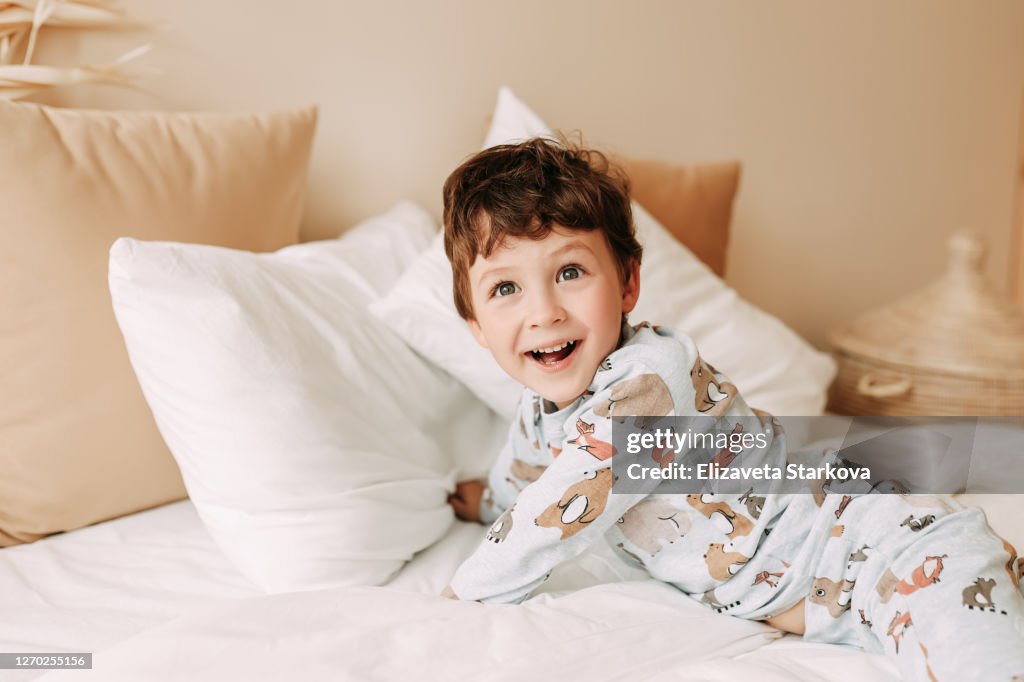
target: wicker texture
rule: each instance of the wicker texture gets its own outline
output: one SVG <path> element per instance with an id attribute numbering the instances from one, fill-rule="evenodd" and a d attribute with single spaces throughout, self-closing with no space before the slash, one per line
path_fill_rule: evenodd
<path id="1" fill-rule="evenodd" d="M 829 409 L 837 413 L 863 415 L 1024 415 L 1024 313 L 989 287 L 983 275 L 984 245 L 974 235 L 960 234 L 949 240 L 950 260 L 946 275 L 921 291 L 864 315 L 851 323 L 837 327 L 829 336 L 839 363 L 839 372 L 830 392 Z"/>

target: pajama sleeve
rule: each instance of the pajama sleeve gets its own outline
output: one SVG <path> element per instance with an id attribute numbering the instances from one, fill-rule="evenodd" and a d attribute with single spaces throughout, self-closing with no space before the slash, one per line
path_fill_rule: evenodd
<path id="1" fill-rule="evenodd" d="M 611 494 L 612 479 L 611 458 L 600 459 L 587 449 L 611 447 L 611 420 L 586 409 L 579 419 L 595 426 L 586 443 L 567 438 L 563 444 L 562 452 L 537 480 L 526 487 L 494 523 L 482 544 L 457 571 L 449 586 L 458 598 L 492 603 L 520 602 L 542 583 L 556 565 L 579 554 L 598 538 L 643 496 Z"/>
<path id="2" fill-rule="evenodd" d="M 579 554 L 605 534 L 630 508 L 646 497 L 646 492 L 612 494 L 613 474 L 612 415 L 628 414 L 629 403 L 623 404 L 622 390 L 629 392 L 635 415 L 673 415 L 674 407 L 669 389 L 658 373 L 642 363 L 619 363 L 613 381 L 589 398 L 570 419 L 559 455 L 537 480 L 526 487 L 494 523 L 480 547 L 459 567 L 449 587 L 457 598 L 492 603 L 520 603 L 546 579 L 555 566 Z M 695 414 L 693 393 L 691 389 L 687 402 L 691 407 L 682 414 Z"/>
<path id="3" fill-rule="evenodd" d="M 482 524 L 490 525 L 506 510 L 513 504 L 521 489 L 512 476 L 513 462 L 517 460 L 523 461 L 532 457 L 529 451 L 525 429 L 526 412 L 531 408 L 528 401 L 522 400 L 516 416 L 510 428 L 508 437 L 495 463 L 490 469 L 486 486 L 483 492 L 479 507 L 479 518 Z"/>

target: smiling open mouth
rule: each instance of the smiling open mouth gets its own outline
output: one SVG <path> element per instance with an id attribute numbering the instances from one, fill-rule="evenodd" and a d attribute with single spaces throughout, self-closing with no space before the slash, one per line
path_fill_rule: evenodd
<path id="1" fill-rule="evenodd" d="M 569 357 L 575 350 L 578 344 L 578 340 L 572 340 L 564 343 L 552 348 L 544 348 L 536 349 L 527 353 L 530 356 L 536 361 L 546 365 L 551 365 L 561 361 Z"/>

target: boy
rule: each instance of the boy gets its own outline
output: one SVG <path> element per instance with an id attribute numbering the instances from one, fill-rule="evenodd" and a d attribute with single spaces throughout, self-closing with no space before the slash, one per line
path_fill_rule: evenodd
<path id="1" fill-rule="evenodd" d="M 726 377 L 702 360 L 692 340 L 676 331 L 625 322 L 639 297 L 641 248 L 635 238 L 626 182 L 599 153 L 542 138 L 492 148 L 473 156 L 453 172 L 444 185 L 445 250 L 453 268 L 455 305 L 479 343 L 488 349 L 502 369 L 526 387 L 508 441 L 490 473 L 488 485 L 463 481 L 449 500 L 460 518 L 492 524 L 484 542 L 459 568 L 445 592 L 448 597 L 489 602 L 520 602 L 545 580 L 553 568 L 603 538 L 653 575 L 721 612 L 766 622 L 811 640 L 851 644 L 894 655 L 907 678 L 1011 680 L 1024 673 L 1024 612 L 1015 551 L 988 528 L 981 512 L 935 496 L 807 494 L 661 494 L 612 492 L 612 421 L 627 416 L 713 418 L 718 432 L 758 431 L 763 438 L 743 455 L 755 464 L 786 462 L 785 436 L 776 420 L 749 407 Z"/>

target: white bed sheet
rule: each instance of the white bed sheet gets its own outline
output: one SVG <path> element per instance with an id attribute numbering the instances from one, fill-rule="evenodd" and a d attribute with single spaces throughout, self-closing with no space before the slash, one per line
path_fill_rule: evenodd
<path id="1" fill-rule="evenodd" d="M 31 544 L 0 549 L 0 652 L 96 652 L 216 599 L 258 596 L 261 592 L 229 563 L 203 527 L 191 503 L 186 500 L 52 537 Z M 46 671 L 0 671 L 0 680 L 22 682 L 41 675 Z"/>
<path id="2" fill-rule="evenodd" d="M 529 610 L 472 606 L 477 610 L 449 618 L 452 602 L 433 598 L 486 532 L 479 525 L 457 522 L 445 538 L 420 554 L 383 589 L 352 588 L 267 597 L 236 571 L 214 545 L 188 500 L 0 552 L 0 651 L 93 651 L 95 672 L 69 671 L 67 679 L 131 679 L 148 670 L 148 679 L 221 679 L 230 672 L 272 679 L 270 662 L 260 657 L 287 646 L 305 655 L 309 668 L 291 668 L 302 679 L 334 679 L 343 665 L 364 665 L 383 657 L 392 663 L 365 674 L 383 679 L 403 671 L 422 679 L 463 665 L 478 671 L 490 660 L 502 661 L 503 671 L 493 676 L 527 674 L 529 666 L 553 666 L 556 658 L 570 661 L 562 672 L 573 677 L 584 669 L 596 680 L 640 672 L 630 656 L 641 643 L 676 643 L 644 664 L 644 674 L 660 679 L 729 679 L 756 674 L 760 680 L 898 680 L 894 667 L 885 658 L 849 648 L 807 643 L 759 624 L 714 615 L 671 588 L 647 579 L 644 573 L 620 560 L 603 543 L 555 571 Z M 515 664 L 500 649 L 521 646 L 541 632 L 572 634 L 588 661 L 571 666 L 575 653 L 557 648 Z M 64 674 L 41 671 L 0 671 L 0 681 L 65 680 Z M 218 658 L 231 652 L 247 655 L 251 669 L 214 667 Z M 433 667 L 425 668 L 417 653 L 432 650 Z M 338 613 L 358 613 L 346 622 Z M 675 609 L 667 621 L 664 608 Z"/>

